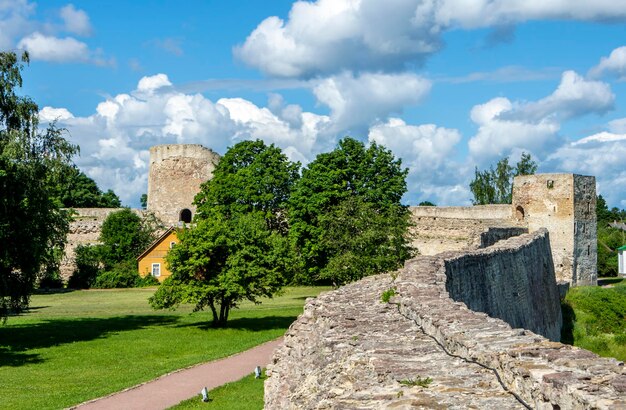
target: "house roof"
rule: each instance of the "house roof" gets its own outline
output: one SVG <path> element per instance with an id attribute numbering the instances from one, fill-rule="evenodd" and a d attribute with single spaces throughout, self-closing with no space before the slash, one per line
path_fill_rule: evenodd
<path id="1" fill-rule="evenodd" d="M 151 244 L 150 244 L 144 252 L 135 259 L 138 261 L 140 260 L 149 253 L 168 236 L 170 233 L 175 232 L 175 228 L 174 227 L 170 227 L 158 238 Z"/>
<path id="2" fill-rule="evenodd" d="M 618 250 L 626 250 L 626 245 L 623 246 L 618 248 L 616 249 Z"/>

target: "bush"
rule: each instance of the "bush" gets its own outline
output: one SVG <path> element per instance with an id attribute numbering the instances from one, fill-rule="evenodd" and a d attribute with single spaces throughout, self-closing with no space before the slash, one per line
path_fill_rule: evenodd
<path id="1" fill-rule="evenodd" d="M 79 245 L 75 251 L 76 269 L 68 281 L 67 287 L 74 289 L 86 289 L 91 287 L 95 280 L 100 269 L 100 265 L 101 246 Z"/>
<path id="2" fill-rule="evenodd" d="M 136 287 L 143 287 L 156 286 L 160 285 L 160 283 L 157 278 L 151 275 L 147 275 L 147 276 L 139 278 L 136 284 Z"/>
<path id="3" fill-rule="evenodd" d="M 39 281 L 39 289 L 59 289 L 64 287 L 63 282 L 60 277 L 58 272 L 46 272 L 43 277 Z"/>
<path id="4" fill-rule="evenodd" d="M 141 279 L 133 263 L 126 262 L 115 264 L 111 270 L 100 273 L 96 278 L 92 286 L 94 288 L 108 289 L 111 288 L 124 288 L 135 287 Z"/>

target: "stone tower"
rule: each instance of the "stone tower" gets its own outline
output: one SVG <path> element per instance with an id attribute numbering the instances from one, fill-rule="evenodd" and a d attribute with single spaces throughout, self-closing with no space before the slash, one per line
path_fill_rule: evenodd
<path id="1" fill-rule="evenodd" d="M 535 175 L 519 176 L 514 179 L 512 205 L 515 218 L 526 223 L 530 233 L 544 226 L 548 229 L 557 282 L 569 282 L 571 286 L 592 285 L 597 284 L 596 198 L 595 177 L 572 174 L 537 174 Z"/>
<path id="2" fill-rule="evenodd" d="M 197 209 L 192 205 L 195 195 L 199 192 L 201 184 L 212 178 L 215 167 L 219 161 L 219 155 L 199 144 L 171 144 L 154 146 L 150 148 L 150 162 L 148 182 L 148 196 L 147 209 L 152 212 L 167 225 L 176 225 L 180 222 L 190 222 Z"/>

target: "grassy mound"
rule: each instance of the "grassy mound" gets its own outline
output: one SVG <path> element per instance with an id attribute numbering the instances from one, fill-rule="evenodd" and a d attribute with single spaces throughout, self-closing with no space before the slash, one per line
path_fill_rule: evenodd
<path id="1" fill-rule="evenodd" d="M 615 283 L 610 287 L 598 287 L 594 286 L 573 288 L 569 290 L 563 303 L 563 316 L 564 322 L 562 336 L 562 342 L 574 345 L 594 352 L 605 357 L 614 357 L 622 361 L 626 360 L 626 282 L 620 281 Z"/>

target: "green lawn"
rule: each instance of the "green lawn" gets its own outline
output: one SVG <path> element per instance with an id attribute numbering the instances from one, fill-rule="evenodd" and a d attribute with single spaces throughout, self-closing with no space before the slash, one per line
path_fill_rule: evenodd
<path id="1" fill-rule="evenodd" d="M 65 407 L 108 394 L 153 378 L 173 370 L 236 353 L 280 336 L 301 311 L 306 297 L 316 295 L 325 288 L 299 287 L 285 289 L 285 294 L 257 305 L 246 303 L 231 313 L 228 327 L 223 329 L 210 328 L 210 312 L 192 312 L 192 307 L 184 306 L 175 311 L 153 311 L 146 302 L 155 289 L 96 290 L 32 296 L 30 312 L 10 319 L 0 329 L 0 407 L 15 409 L 52 409 Z"/>
<path id="2" fill-rule="evenodd" d="M 577 287 L 569 290 L 563 303 L 563 318 L 564 322 L 562 336 L 563 342 L 587 349 L 606 357 L 614 357 L 622 361 L 626 361 L 626 282 L 620 279 L 609 280 L 604 278 L 598 282 L 613 287 L 587 286 Z"/>
<path id="3" fill-rule="evenodd" d="M 259 410 L 263 409 L 264 403 L 263 399 L 264 393 L 264 382 L 265 378 L 259 379 L 255 379 L 253 373 L 238 381 L 229 383 L 214 389 L 209 392 L 209 401 L 205 403 L 201 401 L 201 395 L 188 399 L 171 408 L 175 410 L 197 409 L 214 410 Z"/>

